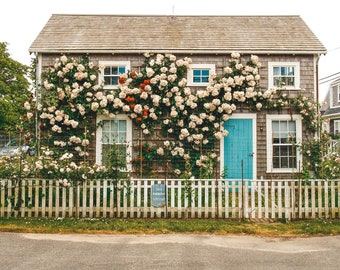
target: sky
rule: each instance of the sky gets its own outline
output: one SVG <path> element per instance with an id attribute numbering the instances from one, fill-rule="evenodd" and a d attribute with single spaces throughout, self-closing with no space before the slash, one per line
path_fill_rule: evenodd
<path id="1" fill-rule="evenodd" d="M 28 66 L 32 60 L 28 50 L 30 46 L 52 14 L 95 14 L 162 15 L 235 15 L 299 15 L 327 49 L 327 54 L 321 56 L 319 61 L 320 95 L 320 101 L 324 98 L 329 86 L 330 80 L 334 78 L 334 74 L 340 72 L 338 61 L 340 57 L 340 36 L 337 30 L 339 13 L 337 6 L 337 1 L 331 0 L 246 0 L 239 1 L 235 0 L 124 0 L 55 0 L 4 0 L 1 5 L 0 28 L 0 42 L 8 42 L 8 51 L 13 59 Z"/>

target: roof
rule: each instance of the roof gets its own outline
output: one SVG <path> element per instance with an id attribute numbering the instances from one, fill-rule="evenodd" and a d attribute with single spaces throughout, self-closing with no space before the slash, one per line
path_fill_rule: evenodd
<path id="1" fill-rule="evenodd" d="M 329 108 L 322 113 L 322 116 L 340 116 L 340 107 L 337 107 L 333 108 Z"/>
<path id="2" fill-rule="evenodd" d="M 282 53 L 307 54 L 326 53 L 326 49 L 302 19 L 298 15 L 286 16 L 175 16 L 141 15 L 85 15 L 53 14 L 29 48 L 29 52 L 48 53 L 120 53 L 139 52 L 200 53 L 229 53 L 235 51 L 242 53 Z"/>

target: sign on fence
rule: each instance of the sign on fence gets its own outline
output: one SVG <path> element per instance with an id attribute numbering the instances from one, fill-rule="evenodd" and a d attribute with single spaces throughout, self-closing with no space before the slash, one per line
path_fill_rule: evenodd
<path id="1" fill-rule="evenodd" d="M 153 185 L 152 186 L 152 206 L 157 207 L 164 207 L 166 203 L 166 199 L 165 186 L 164 184 L 155 184 Z"/>

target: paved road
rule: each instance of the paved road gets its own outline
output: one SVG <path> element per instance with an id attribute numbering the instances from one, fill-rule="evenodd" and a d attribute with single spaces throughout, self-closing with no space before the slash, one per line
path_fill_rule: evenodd
<path id="1" fill-rule="evenodd" d="M 0 233 L 0 269 L 20 270 L 57 269 L 67 270 L 84 269 L 137 269 L 142 270 L 149 269 L 196 269 L 230 269 L 245 270 L 258 269 L 264 270 L 287 269 L 306 269 L 311 270 L 340 269 L 340 236 L 309 238 L 269 238 L 245 236 L 188 235 L 68 235 L 32 234 Z"/>

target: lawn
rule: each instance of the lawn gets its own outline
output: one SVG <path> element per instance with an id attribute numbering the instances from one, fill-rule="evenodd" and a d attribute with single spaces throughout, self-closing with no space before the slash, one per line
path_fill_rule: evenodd
<path id="1" fill-rule="evenodd" d="M 7 232 L 36 233 L 61 233 L 65 234 L 72 233 L 103 234 L 162 234 L 181 233 L 208 234 L 231 235 L 247 235 L 260 236 L 283 237 L 302 237 L 332 235 L 340 235 L 340 220 L 301 220 L 289 222 L 285 220 L 280 220 L 262 223 L 258 222 L 233 220 L 199 219 L 106 219 L 102 218 L 98 219 L 54 218 L 0 218 L 0 232 Z"/>

